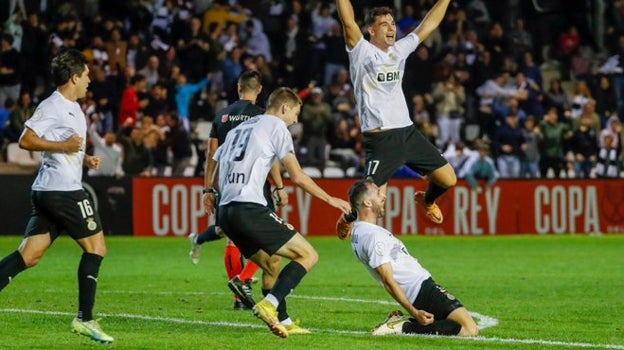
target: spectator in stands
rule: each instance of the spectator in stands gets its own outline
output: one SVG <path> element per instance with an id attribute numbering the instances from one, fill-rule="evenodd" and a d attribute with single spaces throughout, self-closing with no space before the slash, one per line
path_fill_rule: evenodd
<path id="1" fill-rule="evenodd" d="M 11 142 L 17 142 L 24 129 L 25 122 L 32 117 L 36 108 L 29 93 L 25 91 L 20 94 L 19 101 L 15 104 L 15 108 L 13 109 L 5 135 L 9 140 Z"/>
<path id="2" fill-rule="evenodd" d="M 586 80 L 579 80 L 576 84 L 574 95 L 572 99 L 571 114 L 569 121 L 576 119 L 582 115 L 585 106 L 589 100 L 593 98 L 591 91 L 588 84 Z"/>
<path id="3" fill-rule="evenodd" d="M 127 55 L 126 59 L 127 65 L 134 67 L 145 67 L 147 62 L 149 58 L 152 54 L 152 50 L 146 45 L 145 41 L 140 38 L 138 34 L 134 33 L 131 33 L 128 38 L 127 51 Z"/>
<path id="4" fill-rule="evenodd" d="M 117 74 L 124 71 L 127 64 L 127 54 L 128 46 L 126 41 L 122 37 L 121 29 L 115 27 L 111 30 L 109 40 L 105 43 L 109 61 L 109 65 L 110 69 L 113 74 Z"/>
<path id="5" fill-rule="evenodd" d="M 590 178 L 590 174 L 596 163 L 598 152 L 598 136 L 591 124 L 591 119 L 581 117 L 578 126 L 574 128 L 574 134 L 571 140 L 571 149 L 574 154 L 575 174 L 576 178 Z"/>
<path id="6" fill-rule="evenodd" d="M 201 31 L 201 24 L 199 18 L 193 17 L 188 25 L 188 28 L 180 39 L 177 45 L 179 64 L 183 74 L 187 77 L 189 81 L 197 81 L 203 78 L 208 73 L 207 64 L 211 48 L 209 43 L 209 39 L 205 32 Z M 188 113 L 184 115 L 188 118 Z"/>
<path id="7" fill-rule="evenodd" d="M 126 175 L 131 176 L 152 176 L 153 160 L 151 152 L 144 144 L 144 136 L 139 126 L 136 126 L 132 120 L 126 119 L 117 133 L 117 138 L 123 147 L 123 157 L 122 168 Z"/>
<path id="8" fill-rule="evenodd" d="M 508 40 L 507 47 L 509 47 L 512 55 L 514 57 L 515 61 L 520 62 L 524 60 L 525 53 L 531 53 L 534 48 L 533 40 L 531 34 L 527 31 L 524 18 L 520 17 L 515 20 L 515 24 L 509 32 L 508 36 Z M 540 83 L 540 89 L 541 87 L 541 81 Z"/>
<path id="9" fill-rule="evenodd" d="M 155 172 L 156 170 L 156 176 L 165 176 L 165 171 L 167 167 L 171 165 L 169 158 L 169 147 L 165 136 L 170 132 L 170 128 L 167 122 L 166 114 L 163 113 L 157 116 L 155 120 L 155 126 L 159 129 L 157 130 L 152 129 L 147 136 L 150 138 L 150 149 L 152 156 Z"/>
<path id="10" fill-rule="evenodd" d="M 244 51 L 242 47 L 235 46 L 230 49 L 226 49 L 226 56 L 224 61 L 222 70 L 223 72 L 223 90 L 228 96 L 228 102 L 234 102 L 237 98 L 234 94 L 236 90 L 236 83 L 238 78 L 243 71 L 242 58 Z"/>
<path id="11" fill-rule="evenodd" d="M 4 105 L 7 98 L 10 98 L 17 102 L 19 97 L 21 86 L 22 60 L 18 51 L 13 46 L 13 35 L 6 33 L 0 36 L 0 105 Z"/>
<path id="12" fill-rule="evenodd" d="M 146 85 L 146 81 L 144 76 L 140 74 L 135 74 L 130 79 L 130 84 L 125 89 L 121 98 L 118 125 L 124 125 L 129 120 L 132 124 L 130 125 L 135 125 L 142 109 L 148 105 L 149 101 L 148 99 L 141 99 L 139 95 L 145 91 Z"/>
<path id="13" fill-rule="evenodd" d="M 543 78 L 540 67 L 536 63 L 532 52 L 524 52 L 522 60 L 522 71 L 526 77 L 528 81 L 533 81 L 537 86 L 540 93 L 543 89 Z"/>
<path id="14" fill-rule="evenodd" d="M 496 22 L 498 21 L 492 23 L 488 34 L 484 41 L 485 48 L 491 53 L 492 65 L 495 67 L 502 67 L 505 55 L 508 53 L 507 48 L 505 34 L 503 27 L 500 22 Z"/>
<path id="15" fill-rule="evenodd" d="M 617 97 L 615 89 L 611 82 L 610 78 L 606 75 L 598 75 L 598 85 L 595 90 L 593 94 L 596 101 L 596 107 L 595 109 L 601 119 L 601 125 L 606 125 L 607 120 L 612 113 L 617 113 Z"/>
<path id="16" fill-rule="evenodd" d="M 604 136 L 598 157 L 598 162 L 596 166 L 596 175 L 601 178 L 615 178 L 619 177 L 620 169 L 618 158 L 618 149 L 614 145 L 615 138 L 610 134 Z"/>
<path id="17" fill-rule="evenodd" d="M 562 61 L 564 65 L 564 71 L 568 71 L 570 67 L 570 62 L 572 54 L 581 46 L 581 38 L 579 34 L 577 26 L 571 25 L 568 30 L 560 35 L 558 45 L 559 57 Z"/>
<path id="18" fill-rule="evenodd" d="M 46 66 L 46 49 L 49 38 L 47 27 L 40 22 L 38 13 L 29 13 L 27 21 L 22 24 L 23 30 L 23 38 L 20 51 L 23 61 L 22 85 L 21 89 L 27 91 L 33 96 L 37 87 L 37 80 L 46 76 L 45 68 Z"/>
<path id="19" fill-rule="evenodd" d="M 429 106 L 433 99 L 430 95 L 424 96 L 420 94 L 415 94 L 412 98 L 413 107 L 412 112 L 412 118 L 416 126 L 427 139 L 433 144 L 437 144 L 437 140 L 439 133 L 437 125 L 431 117 L 429 111 Z"/>
<path id="20" fill-rule="evenodd" d="M 465 178 L 468 170 L 473 162 L 476 160 L 476 152 L 467 147 L 464 142 L 461 141 L 456 143 L 451 143 L 450 142 L 443 155 L 447 160 L 454 168 L 458 178 Z"/>
<path id="21" fill-rule="evenodd" d="M 348 57 L 344 47 L 345 43 L 342 29 L 340 23 L 336 22 L 331 26 L 331 31 L 322 38 L 326 46 L 326 58 L 324 79 L 323 82 L 324 86 L 330 86 L 340 71 L 345 71 L 348 78 L 348 71 L 346 71 L 349 65 Z"/>
<path id="22" fill-rule="evenodd" d="M 475 191 L 479 193 L 482 192 L 482 187 L 479 185 L 478 180 L 486 180 L 486 189 L 490 189 L 494 185 L 498 178 L 493 160 L 489 156 L 489 147 L 488 143 L 477 139 L 476 148 L 478 152 L 478 157 L 470 163 L 465 177 L 470 187 Z"/>
<path id="23" fill-rule="evenodd" d="M 245 49 L 246 53 L 252 56 L 264 56 L 267 62 L 272 62 L 273 58 L 272 56 L 270 42 L 268 38 L 264 32 L 259 28 L 257 26 L 255 22 L 249 19 L 245 24 L 245 30 L 247 34 L 247 37 L 243 44 Z"/>
<path id="24" fill-rule="evenodd" d="M 116 134 L 111 130 L 106 131 L 103 137 L 98 134 L 98 124 L 102 121 L 97 118 L 93 118 L 88 130 L 88 135 L 93 145 L 93 155 L 101 159 L 99 169 L 88 169 L 88 175 L 93 176 L 113 176 L 119 178 L 125 175 L 122 166 L 123 149 L 120 145 L 116 143 Z"/>
<path id="25" fill-rule="evenodd" d="M 497 167 L 500 173 L 500 178 L 520 178 L 521 162 L 524 156 L 524 152 L 526 148 L 526 141 L 522 133 L 522 129 L 519 123 L 519 119 L 517 114 L 510 114 L 505 118 L 505 122 L 498 128 L 495 138 L 495 142 L 497 149 Z"/>
<path id="26" fill-rule="evenodd" d="M 523 123 L 523 127 L 522 132 L 525 140 L 526 146 L 524 158 L 522 160 L 520 177 L 537 178 L 539 177 L 539 162 L 540 156 L 539 149 L 539 145 L 541 141 L 542 135 L 538 126 L 535 118 L 532 114 L 526 117 Z"/>
<path id="27" fill-rule="evenodd" d="M 186 169 L 190 165 L 190 161 L 192 156 L 192 144 L 189 133 L 181 123 L 179 118 L 176 114 L 173 113 L 164 115 L 170 130 L 166 135 L 166 143 L 172 154 L 172 176 L 180 177 L 183 176 Z"/>
<path id="28" fill-rule="evenodd" d="M 622 143 L 621 136 L 623 131 L 622 124 L 617 115 L 613 114 L 608 120 L 605 127 L 599 132 L 600 138 L 599 143 L 601 148 L 606 148 L 606 137 L 610 135 L 613 139 L 612 141 L 612 147 L 617 150 L 619 155 L 620 146 Z"/>
<path id="29" fill-rule="evenodd" d="M 449 142 L 456 142 L 460 141 L 460 130 L 461 126 L 464 121 L 464 114 L 465 110 L 464 105 L 466 97 L 464 88 L 459 82 L 454 71 L 445 80 L 436 84 L 432 94 L 436 108 L 436 118 L 440 134 L 438 140 L 438 146 L 442 148 Z"/>
<path id="30" fill-rule="evenodd" d="M 224 26 L 228 22 L 239 24 L 245 21 L 247 18 L 246 14 L 233 10 L 230 6 L 227 0 L 217 0 L 203 13 L 202 30 L 204 33 L 208 33 L 210 24 L 211 23 L 215 22 L 222 26 Z"/>
<path id="31" fill-rule="evenodd" d="M 342 118 L 337 121 L 335 128 L 335 133 L 329 139 L 331 150 L 330 156 L 335 156 L 334 160 L 338 160 L 340 165 L 344 169 L 353 167 L 356 168 L 360 165 L 360 156 L 356 151 L 358 148 L 358 142 L 359 130 L 356 128 L 350 125 L 348 119 Z"/>
<path id="32" fill-rule="evenodd" d="M 546 93 L 544 104 L 545 110 L 548 111 L 551 107 L 555 107 L 560 118 L 564 118 L 566 114 L 570 115 L 571 111 L 572 105 L 570 97 L 563 89 L 559 78 L 554 77 L 549 80 L 549 87 Z"/>
<path id="33" fill-rule="evenodd" d="M 516 96 L 517 92 L 507 86 L 510 79 L 509 73 L 505 72 L 500 72 L 493 78 L 488 80 L 482 85 L 477 88 L 477 94 L 480 98 L 480 105 L 478 115 L 478 119 L 481 131 L 483 134 L 487 135 L 491 141 L 494 137 L 497 126 L 497 117 L 495 113 L 496 106 L 504 103 L 510 97 Z"/>
<path id="34" fill-rule="evenodd" d="M 148 97 L 149 101 L 148 105 L 143 109 L 144 115 L 150 116 L 156 118 L 157 116 L 175 109 L 175 106 L 170 105 L 167 93 L 168 93 L 167 89 L 164 83 L 158 82 L 151 87 L 149 93 Z"/>
<path id="35" fill-rule="evenodd" d="M 541 87 L 534 81 L 527 78 L 524 72 L 517 72 L 515 79 L 515 87 L 518 92 L 517 96 L 520 108 L 528 114 L 540 116 L 544 114 L 543 106 L 541 101 L 543 97 Z M 520 120 L 524 123 L 524 117 Z"/>
<path id="36" fill-rule="evenodd" d="M 300 119 L 303 124 L 303 131 L 304 143 L 307 150 L 308 158 L 306 164 L 315 166 L 322 170 L 325 166 L 326 160 L 326 152 L 328 131 L 333 121 L 331 109 L 330 105 L 323 101 L 324 91 L 320 88 L 315 86 L 312 90 L 309 98 L 302 107 Z"/>
<path id="37" fill-rule="evenodd" d="M 2 151 L 0 156 L 4 155 L 5 142 L 7 143 L 11 142 L 8 133 L 11 116 L 15 107 L 15 102 L 11 99 L 7 99 L 4 106 L 0 107 L 0 147 Z"/>
<path id="38" fill-rule="evenodd" d="M 429 48 L 424 45 L 419 45 L 415 53 L 409 56 L 406 61 L 406 69 L 403 80 L 403 88 L 407 96 L 411 96 L 415 93 L 423 95 L 430 94 L 434 83 L 433 76 L 435 69 L 434 59 Z M 407 67 L 413 68 L 408 70 Z"/>
<path id="39" fill-rule="evenodd" d="M 286 86 L 292 86 L 297 88 L 301 88 L 308 84 L 311 79 L 311 73 L 308 67 L 308 60 L 310 56 L 311 47 L 308 38 L 308 34 L 304 28 L 300 27 L 298 17 L 293 14 L 287 18 L 286 29 L 282 43 L 283 43 L 284 57 L 282 68 L 278 73 L 282 75 Z"/>
<path id="40" fill-rule="evenodd" d="M 568 124 L 559 122 L 559 118 L 555 107 L 551 107 L 544 116 L 543 120 L 539 126 L 542 137 L 540 144 L 540 173 L 542 178 L 546 178 L 548 170 L 553 170 L 555 179 L 560 177 L 564 162 L 564 150 L 563 146 L 564 140 L 568 140 L 573 136 L 573 132 Z"/>
<path id="41" fill-rule="evenodd" d="M 100 114 L 103 117 L 98 124 L 98 131 L 101 135 L 106 132 L 116 130 L 116 122 L 113 115 L 115 109 L 119 93 L 117 89 L 117 85 L 112 76 L 106 74 L 106 72 L 100 66 L 94 65 L 91 72 L 93 78 L 89 86 L 89 90 L 96 105 L 96 112 Z"/>
<path id="42" fill-rule="evenodd" d="M 147 64 L 136 72 L 146 78 L 146 85 L 149 90 L 154 85 L 160 80 L 160 60 L 157 55 L 150 55 L 148 59 Z"/>
<path id="43" fill-rule="evenodd" d="M 191 101 L 195 94 L 207 86 L 210 82 L 211 73 L 205 78 L 196 83 L 188 83 L 186 75 L 182 73 L 180 73 L 177 78 L 177 83 L 176 88 L 175 99 L 177 106 L 178 117 L 181 125 L 183 125 L 187 132 L 190 132 L 190 115 L 189 113 Z"/>
<path id="44" fill-rule="evenodd" d="M 311 52 L 310 69 L 314 72 L 323 72 L 327 56 L 327 46 L 323 38 L 328 35 L 331 35 L 332 31 L 336 24 L 340 25 L 336 19 L 332 15 L 332 10 L 328 2 L 320 2 L 316 8 L 311 12 L 312 26 L 311 30 L 313 43 L 313 48 Z M 319 82 L 323 82 L 323 75 L 317 73 L 317 75 L 311 77 Z"/>

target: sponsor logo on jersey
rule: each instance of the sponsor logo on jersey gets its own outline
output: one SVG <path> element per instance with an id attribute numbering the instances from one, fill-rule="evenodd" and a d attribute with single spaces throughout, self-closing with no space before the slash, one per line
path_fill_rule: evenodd
<path id="1" fill-rule="evenodd" d="M 400 76 L 399 71 L 396 71 L 392 72 L 381 72 L 377 73 L 377 81 L 382 83 L 385 82 L 392 82 L 400 80 Z"/>
<path id="2" fill-rule="evenodd" d="M 239 121 L 245 121 L 251 118 L 251 116 L 243 114 L 239 115 L 235 115 L 225 114 L 221 117 L 221 121 L 222 123 Z"/>

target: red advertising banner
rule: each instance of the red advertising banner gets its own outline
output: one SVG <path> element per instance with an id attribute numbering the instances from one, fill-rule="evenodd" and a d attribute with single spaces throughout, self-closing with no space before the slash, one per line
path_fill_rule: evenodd
<path id="1" fill-rule="evenodd" d="M 576 233 L 624 233 L 624 180 L 499 180 L 494 187 L 479 193 L 473 190 L 463 181 L 443 195 L 437 202 L 445 216 L 443 225 L 433 224 L 426 219 L 422 208 L 416 206 L 412 196 L 416 190 L 425 190 L 427 182 L 420 180 L 391 180 L 387 193 L 386 215 L 381 224 L 396 234 L 455 235 L 475 236 L 524 233 L 543 234 Z M 194 231 L 201 231 L 207 226 L 210 218 L 203 212 L 201 200 L 203 184 L 202 179 L 186 178 L 135 178 L 134 183 L 134 235 L 182 236 Z M 286 189 L 289 194 L 289 204 L 278 211 L 279 215 L 294 226 L 304 235 L 333 235 L 339 211 L 286 181 Z M 348 189 L 355 181 L 350 179 L 316 179 L 317 183 L 332 195 L 346 199 Z"/>

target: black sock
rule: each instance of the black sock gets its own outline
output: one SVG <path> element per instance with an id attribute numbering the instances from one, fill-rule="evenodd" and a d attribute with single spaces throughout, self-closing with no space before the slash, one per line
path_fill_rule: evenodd
<path id="1" fill-rule="evenodd" d="M 421 325 L 414 319 L 410 317 L 410 322 L 406 322 L 402 327 L 403 333 L 427 334 L 440 335 L 458 335 L 461 329 L 461 325 L 454 321 L 448 319 L 435 321 L 431 324 L 426 326 Z"/>
<path id="2" fill-rule="evenodd" d="M 285 299 L 280 302 L 280 303 L 277 308 L 278 314 L 278 319 L 280 322 L 285 320 L 289 318 L 290 317 L 288 313 L 287 312 L 286 299 Z M 262 295 L 266 297 L 271 291 L 272 290 L 266 289 L 262 289 Z"/>
<path id="3" fill-rule="evenodd" d="M 0 263 L 0 290 L 4 289 L 11 281 L 17 274 L 25 270 L 26 266 L 23 258 L 17 250 L 12 253 L 4 258 Z"/>
<path id="4" fill-rule="evenodd" d="M 197 237 L 196 242 L 198 244 L 202 244 L 206 242 L 218 240 L 222 238 L 222 237 L 216 234 L 216 226 L 211 224 L 208 228 Z"/>
<path id="5" fill-rule="evenodd" d="M 95 297 L 97 285 L 97 281 L 99 270 L 103 257 L 98 255 L 85 252 L 82 256 L 78 270 L 79 304 L 78 318 L 84 321 L 89 321 L 93 319 L 93 308 L 95 301 Z"/>
<path id="6" fill-rule="evenodd" d="M 280 273 L 274 286 L 271 291 L 271 293 L 281 304 L 286 296 L 291 293 L 300 282 L 307 272 L 305 268 L 299 263 L 295 261 L 288 263 Z"/>
<path id="7" fill-rule="evenodd" d="M 448 190 L 448 188 L 445 188 L 438 185 L 433 182 L 430 182 L 427 190 L 425 194 L 425 202 L 426 204 L 430 204 L 434 203 L 434 201 Z"/>

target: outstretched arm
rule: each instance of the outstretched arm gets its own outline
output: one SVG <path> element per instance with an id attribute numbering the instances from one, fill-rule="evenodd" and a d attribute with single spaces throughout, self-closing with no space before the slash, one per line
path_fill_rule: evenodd
<path id="1" fill-rule="evenodd" d="M 349 203 L 339 198 L 331 196 L 320 187 L 305 173 L 303 171 L 298 161 L 293 153 L 289 153 L 281 160 L 288 172 L 293 183 L 300 187 L 308 193 L 326 202 L 331 206 L 340 209 L 345 214 L 351 213 L 351 207 Z"/>
<path id="2" fill-rule="evenodd" d="M 431 8 L 424 18 L 419 26 L 412 31 L 418 36 L 421 42 L 426 40 L 431 33 L 438 27 L 444 17 L 448 7 L 450 0 L 438 0 L 435 5 Z"/>
<path id="3" fill-rule="evenodd" d="M 342 23 L 346 45 L 351 50 L 359 41 L 363 35 L 355 19 L 354 14 L 354 10 L 350 0 L 336 0 L 336 4 L 338 11 L 339 16 Z"/>

